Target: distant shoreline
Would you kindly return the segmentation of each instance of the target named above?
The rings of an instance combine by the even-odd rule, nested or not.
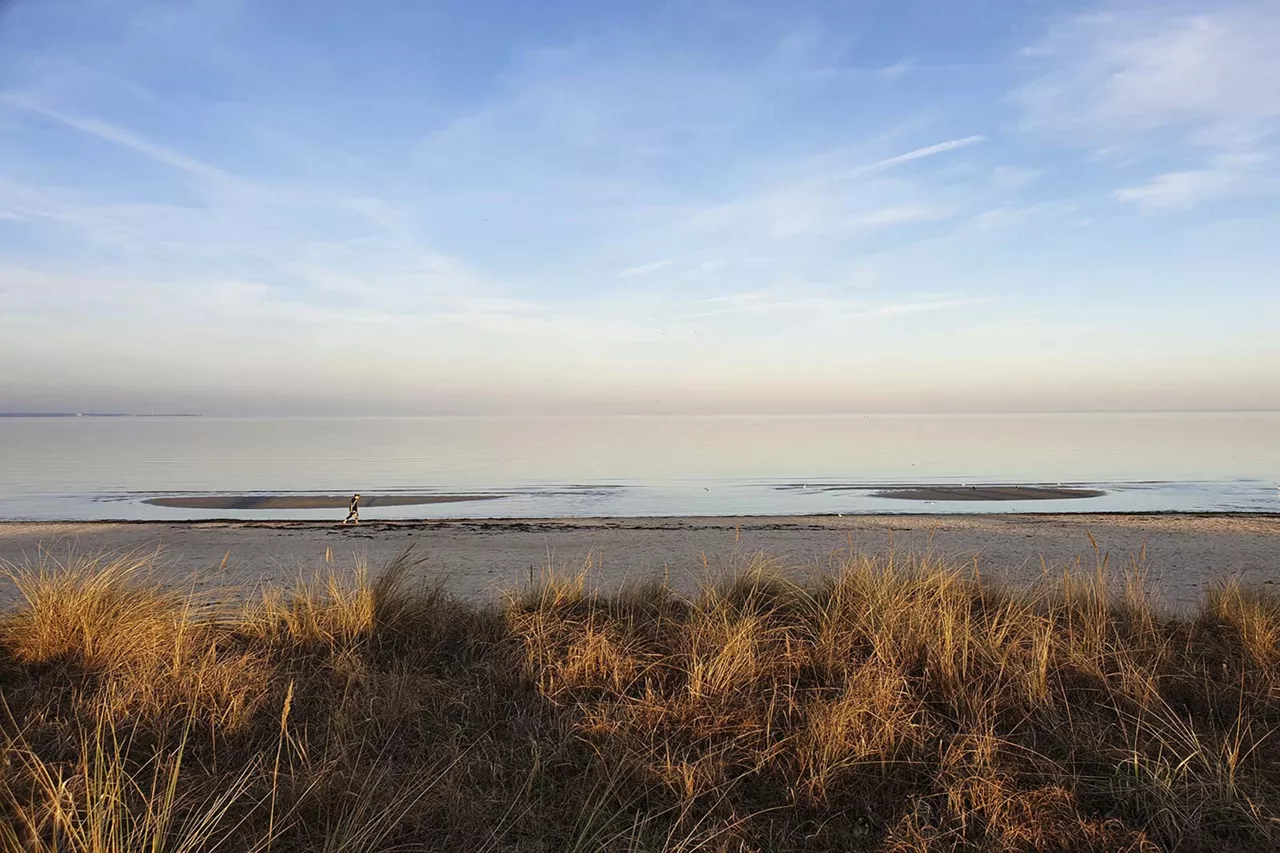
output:
[[[203,416],[196,413],[125,413],[73,412],[0,412],[0,418],[43,418],[47,419],[56,418],[197,418]]]

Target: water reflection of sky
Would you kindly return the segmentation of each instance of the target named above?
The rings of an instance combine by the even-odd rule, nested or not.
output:
[[[195,511],[146,506],[140,500],[154,495],[220,492],[502,492],[501,501],[370,509],[369,518],[620,515],[782,514],[882,512],[1091,511],[1219,510],[1280,511],[1280,413],[1207,414],[863,416],[739,418],[143,419],[0,420],[0,518],[330,518],[334,511]],[[888,483],[1011,483],[1099,485],[1107,495],[1085,500],[927,503],[873,497],[867,487]]]

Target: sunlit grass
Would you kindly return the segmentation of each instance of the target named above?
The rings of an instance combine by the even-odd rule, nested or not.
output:
[[[655,581],[600,595],[586,574],[545,572],[495,608],[460,603],[436,587],[413,585],[414,562],[406,555],[379,572],[329,573],[228,606],[155,583],[149,557],[46,563],[12,573],[21,603],[0,620],[0,850],[72,851],[705,850],[1272,850],[1280,846],[1280,597],[1224,582],[1191,614],[1157,608],[1136,570],[1116,573],[1107,565],[1012,590],[928,556],[852,557],[815,581],[797,582],[795,567],[746,558],[692,596]]]

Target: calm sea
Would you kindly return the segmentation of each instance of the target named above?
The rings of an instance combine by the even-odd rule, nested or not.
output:
[[[167,509],[143,503],[151,497],[219,493],[497,493],[497,501],[367,509],[365,518],[857,513],[874,512],[1120,511],[1197,510],[1280,511],[1280,413],[1133,414],[762,417],[386,418],[240,418],[0,419],[0,519],[332,518],[335,510],[209,511]],[[906,484],[1075,484],[1102,487],[1103,497],[1065,501],[927,504],[873,497],[875,485]]]

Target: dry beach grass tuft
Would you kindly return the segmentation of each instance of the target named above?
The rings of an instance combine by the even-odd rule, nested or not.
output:
[[[928,556],[852,557],[825,579],[799,584],[765,557],[744,561],[732,575],[689,598],[658,582],[597,595],[581,575],[544,574],[494,608],[455,601],[437,587],[413,585],[407,553],[379,573],[330,574],[289,589],[270,589],[233,608],[152,583],[148,559],[82,560],[13,570],[23,603],[0,620],[0,851],[113,851],[668,850],[1272,850],[1280,844],[1280,597],[1224,582],[1191,614],[1166,613],[1153,604],[1136,573],[1074,573],[1028,588],[1006,588]]]

